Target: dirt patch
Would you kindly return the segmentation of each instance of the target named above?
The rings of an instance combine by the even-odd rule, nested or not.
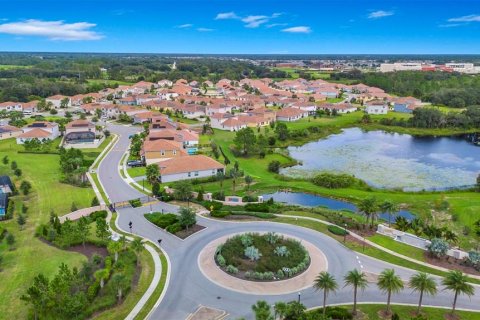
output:
[[[107,248],[103,247],[99,247],[92,244],[86,243],[85,246],[81,245],[77,245],[70,247],[64,250],[80,253],[84,255],[89,259],[95,254],[102,256],[104,259],[107,255],[108,257],[108,252]]]
[[[195,233],[204,229],[206,227],[196,224],[195,225],[188,228],[188,230],[186,229],[175,233],[175,237],[176,236],[182,239],[185,239],[191,235]]]
[[[466,273],[474,275],[480,275],[480,272],[476,270],[472,267],[462,264],[464,260],[458,260],[452,257],[448,257],[438,258],[432,256],[427,252],[425,252],[424,255],[426,262],[437,266],[449,269],[459,270],[465,273]]]

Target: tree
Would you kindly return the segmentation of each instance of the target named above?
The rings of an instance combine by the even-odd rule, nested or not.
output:
[[[98,206],[100,204],[98,199],[95,195],[92,200],[91,205],[93,207]]]
[[[140,238],[136,237],[131,241],[130,246],[135,253],[137,257],[137,267],[140,261],[139,256],[144,247],[143,240]]]
[[[50,300],[50,281],[43,274],[39,274],[34,278],[32,286],[27,289],[26,294],[22,295],[20,299],[32,305],[34,313],[34,320],[38,319],[39,315],[43,315],[46,311],[49,306],[48,303]]]
[[[284,302],[276,302],[274,305],[274,319],[277,319],[277,315],[279,319],[280,320],[282,320],[284,317],[286,313],[287,309],[287,304]]]
[[[12,161],[10,166],[12,170],[14,170],[18,168],[17,162],[16,161]]]
[[[21,182],[20,189],[24,195],[28,195],[32,187],[30,182],[29,182],[25,180]]]
[[[253,179],[250,175],[246,175],[245,178],[245,182],[247,185],[247,190],[249,190],[250,186],[253,181]]]
[[[256,320],[274,320],[273,316],[271,314],[271,307],[266,301],[262,300],[261,301],[257,301],[257,303],[256,304],[252,306],[252,310],[254,311]]]
[[[4,156],[2,159],[2,163],[5,165],[7,165],[9,162],[9,160],[8,156]],[[479,176],[480,178],[480,175]]]
[[[437,292],[437,285],[433,277],[429,276],[428,274],[423,272],[419,272],[411,277],[409,281],[409,287],[413,289],[414,292],[419,292],[420,294],[418,306],[417,310],[417,314],[420,314],[422,303],[424,293],[434,296]]]
[[[286,124],[282,122],[280,122],[276,124],[275,128],[275,132],[279,141],[285,141],[289,136],[289,132],[288,128]]]
[[[124,275],[120,273],[115,273],[117,274],[114,274],[110,281],[112,286],[117,293],[118,302],[122,301],[123,293],[128,287],[128,281],[125,275]]]
[[[476,179],[476,188],[479,193],[480,191],[480,175],[479,173]]]
[[[387,305],[386,314],[390,316],[391,312],[390,305],[392,293],[397,293],[401,291],[404,287],[403,282],[400,277],[396,274],[394,269],[387,269],[382,271],[378,278],[377,285],[380,290],[387,295]]]
[[[97,281],[99,281],[101,289],[102,287],[103,289],[105,282],[109,275],[109,273],[108,269],[100,269],[95,272],[94,276]]]
[[[156,164],[151,164],[147,166],[146,167],[146,176],[149,183],[153,185],[156,182],[158,182],[158,178],[160,174],[158,165]]]
[[[76,227],[76,231],[80,240],[81,240],[83,246],[85,247],[85,243],[90,233],[90,226],[88,221],[86,217],[81,217],[78,222]]]
[[[96,220],[96,236],[102,240],[105,241],[109,239],[111,235],[107,222],[103,218],[99,217]]]
[[[378,209],[377,201],[375,197],[369,197],[364,199],[360,202],[360,203],[358,207],[359,212],[366,216],[366,220],[367,224],[370,217],[371,221],[371,226],[373,227],[375,216]]]
[[[388,214],[389,218],[388,223],[389,221],[389,226],[390,228],[392,215],[398,212],[398,208],[395,203],[394,203],[389,200],[385,200],[385,201],[381,203],[379,207],[382,212]]]
[[[20,168],[16,168],[14,171],[14,174],[18,177],[20,177],[22,174],[22,170]]]
[[[10,246],[11,249],[15,243],[15,238],[13,234],[9,233],[8,233],[5,239],[6,239],[6,243]]]
[[[112,254],[114,254],[114,261],[117,262],[118,260],[118,255],[121,250],[122,250],[122,246],[120,242],[116,241],[110,241],[107,246],[108,251]]]
[[[450,230],[446,230],[444,233],[444,236],[445,240],[452,244],[456,244],[458,241],[458,237],[456,233],[455,233]]]
[[[70,99],[67,97],[63,98],[60,102],[60,108],[67,108],[69,103],[70,103]]]
[[[188,228],[196,223],[196,215],[194,211],[190,208],[185,207],[181,207],[179,211],[180,216],[179,218],[179,222],[182,226],[188,230]]]
[[[281,165],[279,161],[275,160],[273,161],[271,161],[268,166],[268,171],[274,173],[279,173],[280,167]]]
[[[24,215],[20,214],[17,219],[17,222],[20,228],[20,230],[23,230],[23,227],[26,223],[26,219]]]
[[[345,286],[349,286],[353,287],[354,301],[352,314],[355,315],[357,314],[357,293],[358,289],[364,290],[368,285],[368,284],[365,273],[361,272],[356,269],[349,271],[344,278]]]
[[[326,302],[328,294],[331,290],[333,292],[337,290],[338,286],[338,285],[334,277],[329,273],[325,271],[322,271],[317,277],[314,282],[313,286],[316,291],[321,290],[323,290],[323,318],[327,317],[326,316]]]
[[[468,283],[468,278],[465,274],[460,271],[456,270],[451,270],[453,271],[449,271],[442,281],[442,284],[445,288],[445,290],[449,290],[454,292],[454,298],[452,306],[452,315],[454,314],[456,306],[458,295],[463,294],[470,296],[474,295],[475,289],[472,285]]]
[[[187,181],[183,180],[185,181],[180,181],[176,183],[175,187],[174,194],[173,193],[175,199],[183,201],[189,201],[192,197],[192,191],[193,191],[191,182]]]
[[[241,153],[241,154],[245,156],[252,152],[254,149],[256,145],[256,137],[254,131],[249,127],[241,129],[237,131],[235,137],[233,141],[236,147]]]

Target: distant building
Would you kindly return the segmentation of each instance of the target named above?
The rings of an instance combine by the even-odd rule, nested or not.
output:
[[[375,115],[382,114],[387,114],[389,109],[388,103],[384,101],[380,100],[373,100],[366,103],[365,104],[365,110],[367,114],[371,114]]]

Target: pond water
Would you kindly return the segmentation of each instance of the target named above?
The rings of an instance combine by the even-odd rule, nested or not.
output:
[[[325,139],[309,143],[299,147],[289,147],[288,151],[293,158],[298,160],[303,164],[280,170],[282,174],[294,177],[310,177],[322,171],[346,173],[363,180],[373,187],[392,189],[401,189],[405,191],[438,190],[453,188],[459,188],[475,184],[476,178],[480,171],[480,148],[474,144],[461,137],[417,137],[405,134],[389,133],[382,131],[363,131],[358,128],[349,128],[338,134],[332,135]]]
[[[325,207],[332,210],[346,210],[354,212],[357,212],[357,207],[353,204],[345,201],[333,199],[316,195],[298,192],[274,192],[276,193],[264,194],[263,196],[266,201],[272,197],[274,201],[293,205],[297,205],[311,207],[319,207],[317,206]],[[408,211],[404,210],[400,210],[396,215],[391,215],[392,223],[396,216],[401,216],[410,221],[414,219],[415,215]],[[379,218],[388,221],[390,216],[386,213],[379,214]]]

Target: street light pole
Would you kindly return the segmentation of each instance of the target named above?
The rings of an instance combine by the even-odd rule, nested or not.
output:
[[[345,222],[344,227],[344,241],[342,242],[346,243],[347,228],[347,224]]]
[[[298,292],[298,303],[302,302],[301,301],[301,292]]]

